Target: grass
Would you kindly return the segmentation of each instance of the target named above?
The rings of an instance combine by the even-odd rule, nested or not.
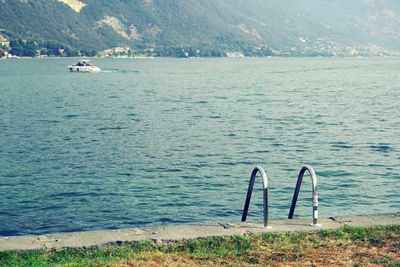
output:
[[[160,246],[151,241],[137,242],[127,245],[88,249],[68,249],[21,251],[8,251],[0,252],[0,266],[161,266],[209,266],[213,265],[222,266],[239,266],[260,265],[283,266],[289,265],[300,266],[325,266],[329,265],[338,266],[400,266],[400,224],[391,226],[367,227],[350,227],[346,226],[335,230],[324,230],[316,232],[278,233],[266,233],[254,236],[236,237],[215,237]]]

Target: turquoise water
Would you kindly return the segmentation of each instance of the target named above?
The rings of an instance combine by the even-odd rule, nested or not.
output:
[[[264,166],[269,180],[270,220],[287,218],[299,170],[305,163],[313,166],[319,181],[319,217],[400,211],[400,58],[247,58],[241,59],[96,59],[92,61],[104,71],[96,74],[69,73],[66,66],[77,61],[73,59],[28,59],[0,61],[0,235],[18,235],[191,223],[240,221],[251,171],[255,165]],[[304,180],[295,214],[298,217],[312,217],[311,180],[307,175]],[[258,176],[248,216],[248,220],[262,219],[261,180]]]

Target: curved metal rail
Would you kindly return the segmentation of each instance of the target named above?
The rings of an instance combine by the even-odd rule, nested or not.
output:
[[[297,182],[292,202],[291,208],[289,214],[288,219],[292,219],[293,217],[294,212],[297,200],[301,185],[304,174],[307,170],[310,174],[312,179],[312,184],[313,206],[313,222],[310,226],[319,226],[321,225],[317,223],[318,217],[318,204],[317,183],[317,179],[314,171],[312,167],[305,165],[300,171]]]
[[[248,189],[246,200],[244,207],[242,218],[242,222],[246,221],[249,206],[251,198],[253,188],[255,179],[257,172],[260,172],[262,178],[263,184],[263,209],[264,223],[264,227],[268,227],[268,182],[267,177],[263,168],[259,166],[256,166],[253,170],[251,176]]]

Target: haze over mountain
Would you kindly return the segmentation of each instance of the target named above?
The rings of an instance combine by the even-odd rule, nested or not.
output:
[[[288,0],[170,0],[166,1],[158,0],[0,0],[0,34],[13,38],[53,41],[76,48],[88,48],[105,49],[115,47],[190,47],[196,49],[211,47],[233,51],[239,51],[247,47],[268,47],[278,54],[331,55],[399,55],[400,47],[400,2],[395,0],[306,0],[302,1]]]

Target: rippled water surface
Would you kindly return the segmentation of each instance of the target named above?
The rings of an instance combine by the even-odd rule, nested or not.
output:
[[[96,74],[68,73],[66,65],[75,63],[73,59],[21,60],[0,60],[0,235],[16,235],[150,226],[159,225],[240,220],[251,171],[256,164],[265,167],[269,181],[270,219],[282,219],[287,217],[299,170],[305,164],[313,165],[319,181],[319,217],[400,211],[400,58],[250,58],[246,59],[97,59],[93,62],[104,70]],[[307,175],[304,180],[295,216],[311,218],[311,181]],[[261,180],[258,176],[248,217],[249,220],[262,219],[262,205]]]

